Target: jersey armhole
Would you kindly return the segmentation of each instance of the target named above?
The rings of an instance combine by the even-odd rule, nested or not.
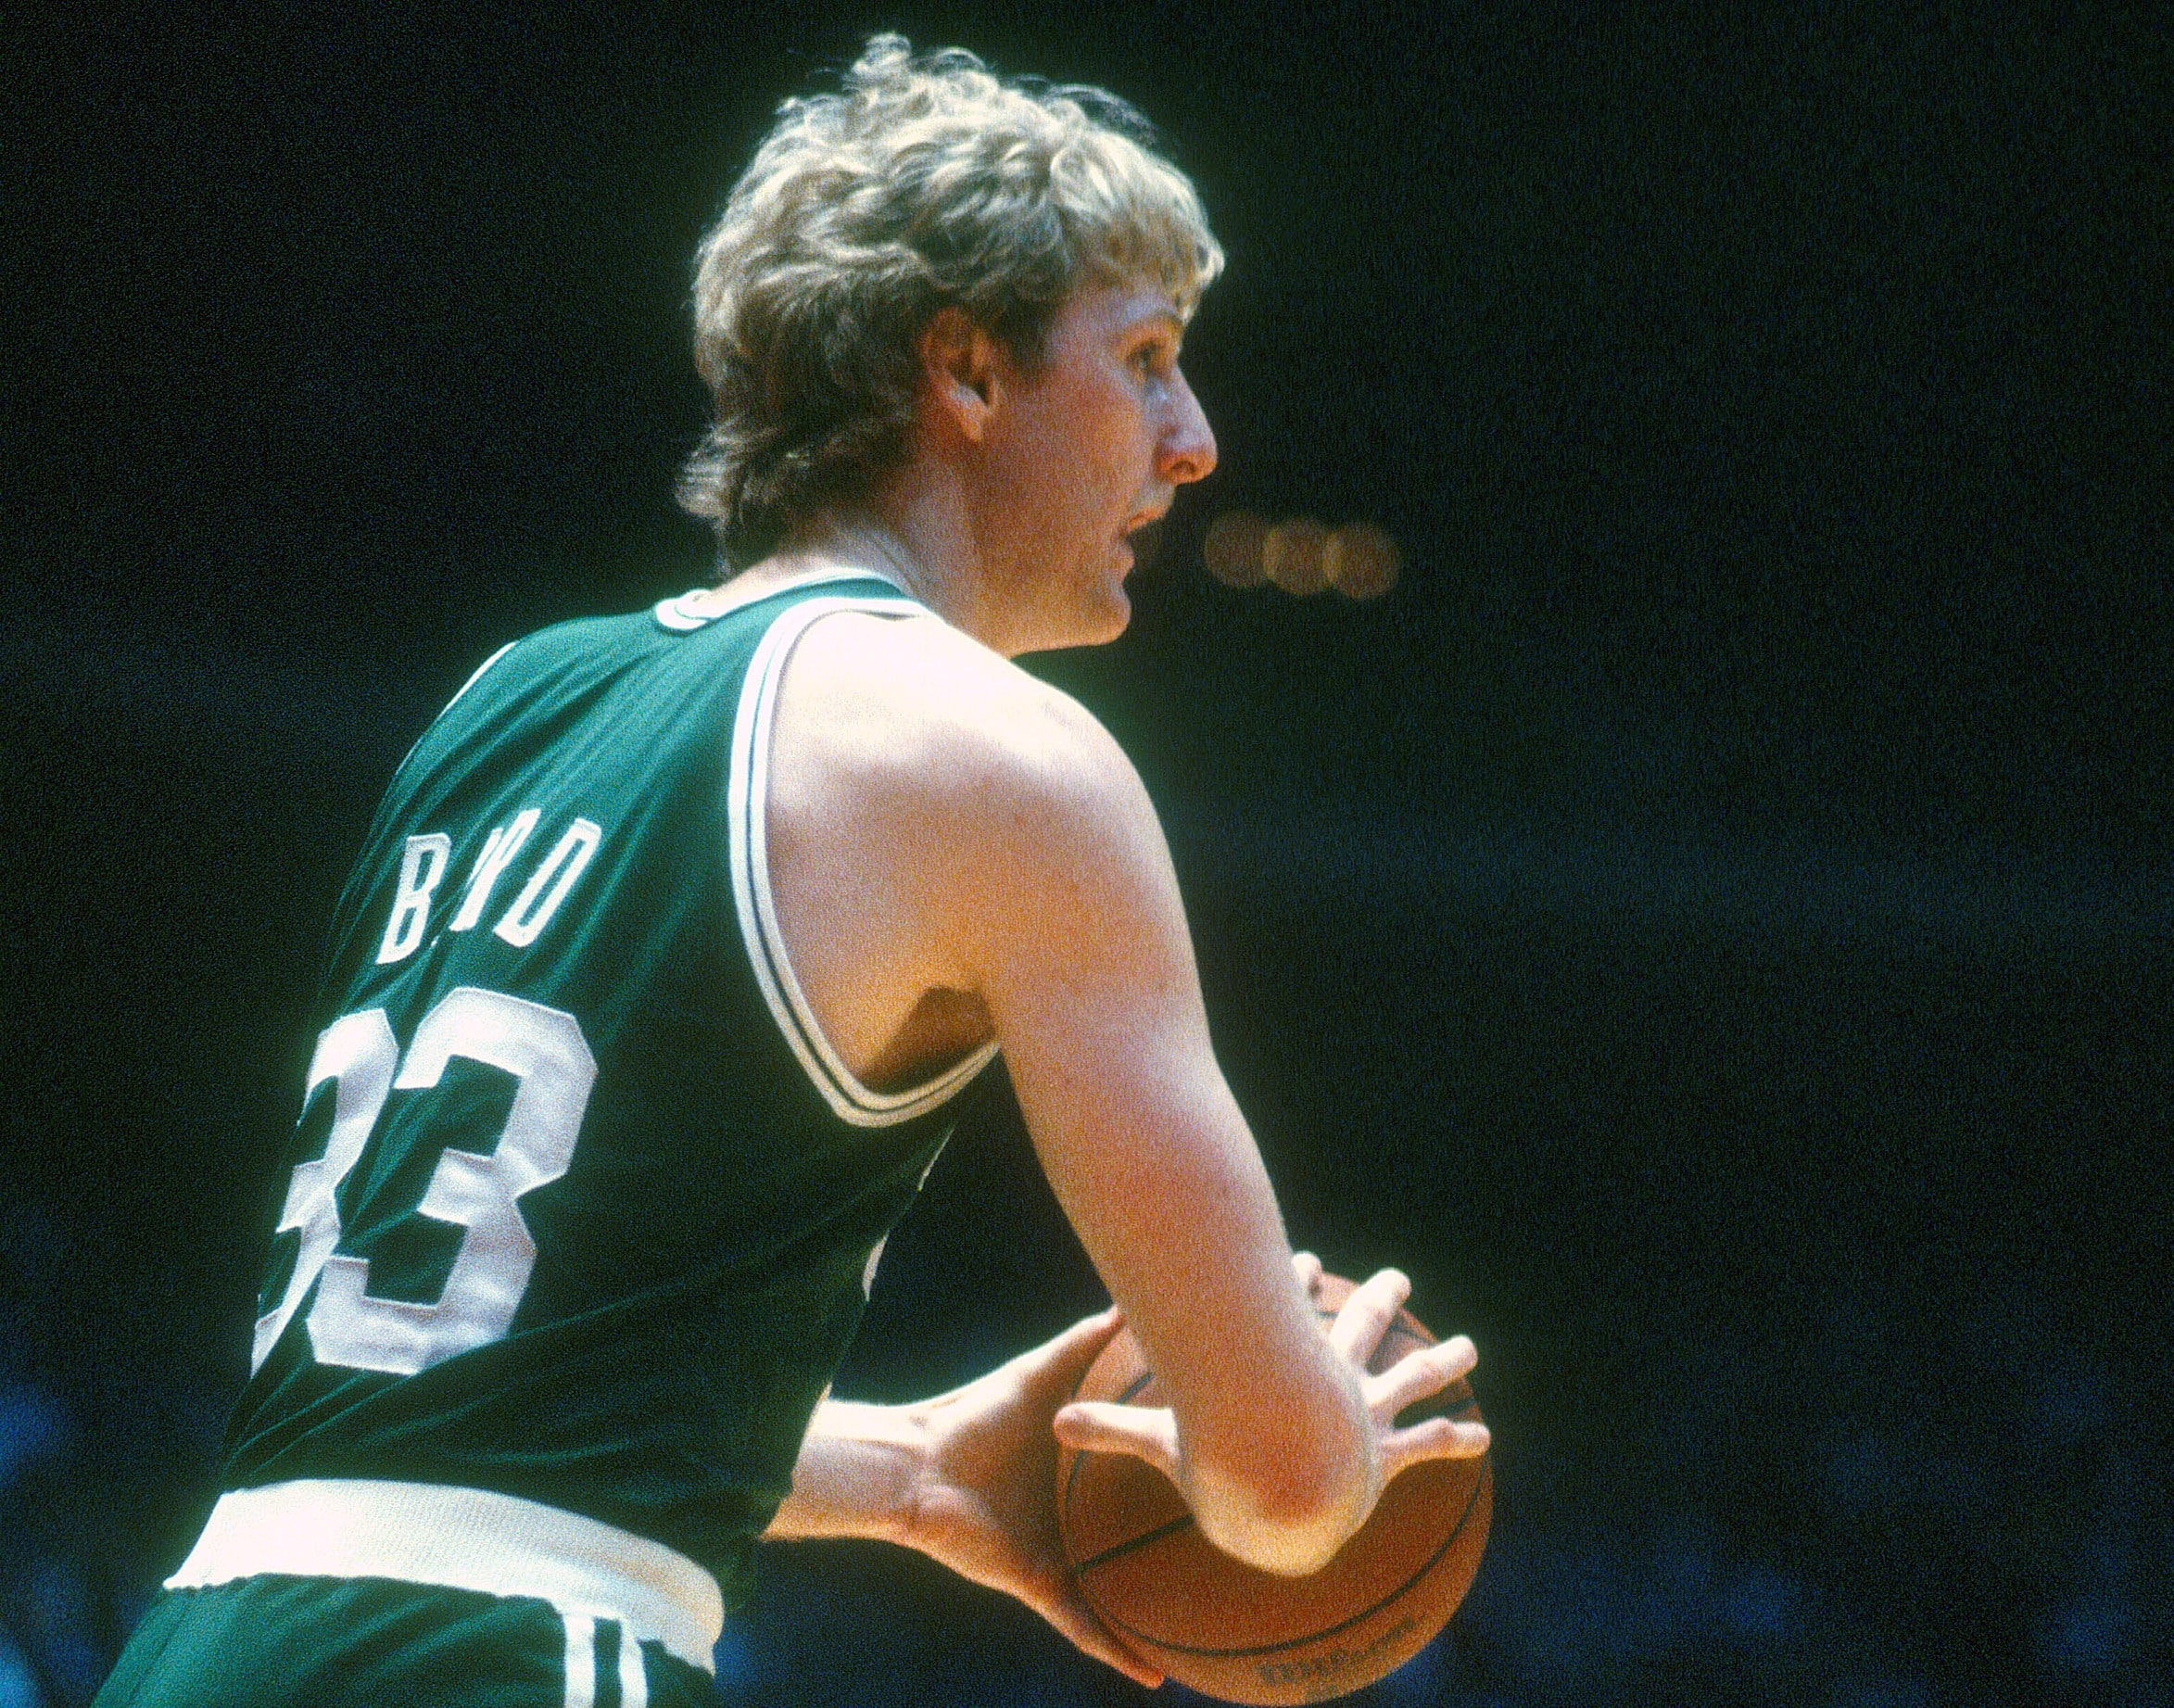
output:
[[[935,1109],[971,1082],[998,1052],[992,1041],[918,1086],[893,1093],[878,1092],[860,1083],[827,1040],[791,967],[775,910],[767,867],[766,804],[772,727],[779,682],[793,647],[809,627],[825,616],[847,611],[895,617],[927,614],[921,606],[907,600],[839,596],[811,599],[795,604],[772,623],[755,650],[742,686],[734,721],[727,791],[728,862],[739,924],[756,981],[784,1038],[824,1100],[841,1120],[855,1126],[880,1127],[897,1124]]]

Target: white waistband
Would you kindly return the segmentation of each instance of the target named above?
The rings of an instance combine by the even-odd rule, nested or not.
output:
[[[723,1622],[723,1602],[715,1578],[692,1561],[660,1543],[549,1505],[472,1488],[366,1480],[298,1480],[221,1495],[196,1547],[166,1588],[205,1588],[259,1574],[382,1578],[545,1600],[561,1610],[616,1620],[638,1640],[656,1640],[676,1657],[710,1674]]]

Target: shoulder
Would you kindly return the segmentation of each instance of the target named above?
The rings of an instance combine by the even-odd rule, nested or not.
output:
[[[1049,982],[1036,968],[1085,952],[1071,939],[1095,922],[1171,913],[1175,895],[1160,829],[1144,789],[1117,743],[1079,702],[931,617],[899,618],[841,612],[809,627],[785,664],[772,728],[765,811],[769,868],[786,911],[819,927],[833,950],[850,942],[859,984],[880,983],[868,969],[892,967],[915,997],[939,986],[992,996],[1022,979]],[[1118,933],[1135,943],[1156,936],[1144,928]]]
[[[1131,765],[1102,725],[1077,701],[934,617],[894,618],[843,612],[814,625],[798,643],[782,685],[779,734],[812,759],[904,802],[921,800],[954,812],[1115,804],[1111,797],[1144,796]]]
[[[820,894],[828,918],[888,918],[905,935],[916,993],[939,986],[978,993],[1006,1048],[1029,1050],[1054,993],[1103,979],[1114,988],[1166,991],[1188,986],[1189,949],[1169,853],[1144,785],[1115,740],[1078,702],[932,618],[884,619],[841,613],[808,629],[781,682],[772,742],[767,816],[772,867],[801,898]]]
[[[768,817],[773,854],[802,873],[848,866],[855,893],[876,896],[962,966],[965,988],[986,986],[992,966],[1020,961],[1022,942],[1054,946],[1085,921],[1174,906],[1167,845],[1144,786],[1111,735],[1076,701],[934,618],[888,619],[841,613],[807,630],[781,682],[771,751]]]

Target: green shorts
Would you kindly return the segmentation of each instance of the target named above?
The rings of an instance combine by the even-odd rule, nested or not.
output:
[[[546,1600],[371,1577],[340,1578],[261,1575],[211,1587],[163,1590],[141,1623],[93,1708],[718,1708],[712,1679],[653,1641],[634,1643],[615,1620],[562,1612]]]

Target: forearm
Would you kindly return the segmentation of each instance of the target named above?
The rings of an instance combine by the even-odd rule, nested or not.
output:
[[[1366,1515],[1380,1487],[1371,1430],[1354,1370],[1331,1348],[1295,1272],[1280,1213],[1252,1137],[1219,1076],[1170,1074],[1124,1114],[1124,1143],[1110,1144],[1087,1124],[1068,1132],[1060,1120],[1045,1128],[1044,1164],[1059,1198],[1127,1316],[1178,1420],[1181,1449],[1180,1482],[1207,1536],[1226,1551],[1272,1572],[1302,1575],[1326,1560]]]
[[[805,1434],[793,1469],[791,1489],[765,1533],[765,1539],[857,1537],[903,1542],[908,1535],[916,1491],[928,1464],[927,1431],[914,1409],[826,1399],[818,1407]]]
[[[1175,1474],[1209,1537],[1246,1559],[1288,1571],[1323,1556],[1363,1517],[1380,1480],[1353,1374],[1331,1353],[1293,1273],[1293,1255],[1259,1149],[1216,1062],[1172,864],[1144,786],[1100,727],[1065,702],[1048,706],[1034,754],[996,777],[974,802],[976,859],[949,865],[937,906],[953,924],[963,979],[980,994],[1005,1053],[1025,1122],[1054,1193],[1159,1378],[1182,1438]]]

